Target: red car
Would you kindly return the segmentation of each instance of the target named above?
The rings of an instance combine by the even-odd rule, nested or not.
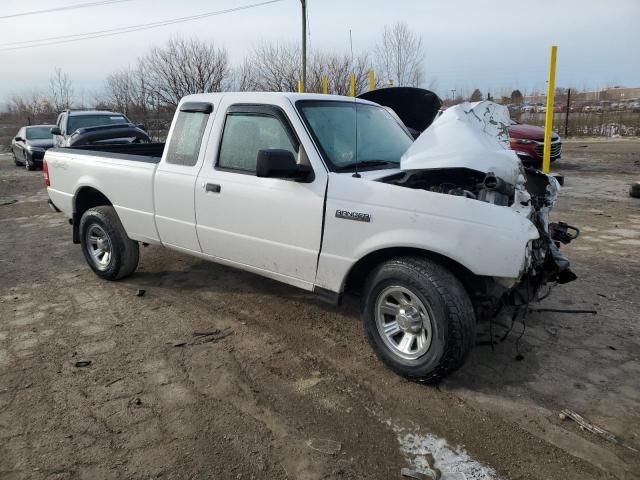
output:
[[[511,147],[517,154],[524,164],[538,167],[542,165],[544,144],[544,128],[532,125],[521,124],[512,120],[512,126],[508,127]],[[551,162],[559,159],[561,155],[561,140],[558,134],[553,131],[551,142]]]

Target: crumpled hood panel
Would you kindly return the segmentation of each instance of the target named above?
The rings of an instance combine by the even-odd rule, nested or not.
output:
[[[514,151],[510,150],[508,129],[510,125],[510,117],[507,107],[488,101],[472,103],[466,102],[449,108],[426,129],[403,155],[401,161],[401,170],[436,169],[457,167],[471,169],[487,173],[492,172],[506,181],[515,184],[521,171],[521,163]]]

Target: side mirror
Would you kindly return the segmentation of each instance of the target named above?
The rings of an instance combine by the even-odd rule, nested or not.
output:
[[[54,135],[60,135],[62,134],[60,128],[58,127],[54,127],[50,129],[50,132]]]
[[[18,136],[17,136],[13,139],[17,142],[20,142],[25,140],[22,137]]]
[[[141,123],[136,125],[137,127],[138,128],[144,131],[146,131],[145,125]]]
[[[308,178],[312,170],[309,166],[297,164],[293,153],[287,150],[279,149],[270,149],[268,150],[259,150],[257,157],[256,176],[261,177],[301,180]]]

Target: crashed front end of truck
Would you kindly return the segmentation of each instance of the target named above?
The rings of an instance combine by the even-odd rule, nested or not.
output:
[[[379,179],[385,183],[447,195],[461,196],[475,201],[489,203],[502,208],[509,208],[532,223],[537,231],[526,247],[518,278],[475,278],[469,282],[477,312],[481,316],[491,315],[504,305],[521,306],[540,299],[545,293],[544,286],[569,282],[577,278],[570,268],[568,259],[560,252],[560,246],[574,240],[579,234],[578,229],[564,223],[551,223],[550,213],[557,201],[561,186],[558,178],[532,168],[524,168],[517,156],[509,147],[508,131],[509,115],[507,108],[491,102],[479,102],[474,104],[466,103],[449,108],[424,131],[402,157],[401,172]]]

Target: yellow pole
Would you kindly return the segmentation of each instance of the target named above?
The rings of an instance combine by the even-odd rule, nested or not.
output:
[[[304,92],[304,88],[302,80],[298,80],[298,93],[302,93]]]
[[[323,77],[322,80],[322,90],[323,94],[327,94],[328,92],[328,81],[327,77]]]
[[[350,96],[355,97],[355,74],[351,74],[350,77],[350,87],[349,85]]]
[[[373,69],[370,69],[369,72],[369,90],[371,91],[375,89],[375,80],[374,73]]]
[[[546,174],[550,172],[551,139],[552,134],[554,107],[555,80],[556,66],[557,46],[551,46],[550,55],[550,59],[548,77],[548,84],[546,110],[544,136],[543,165],[543,170]]]

